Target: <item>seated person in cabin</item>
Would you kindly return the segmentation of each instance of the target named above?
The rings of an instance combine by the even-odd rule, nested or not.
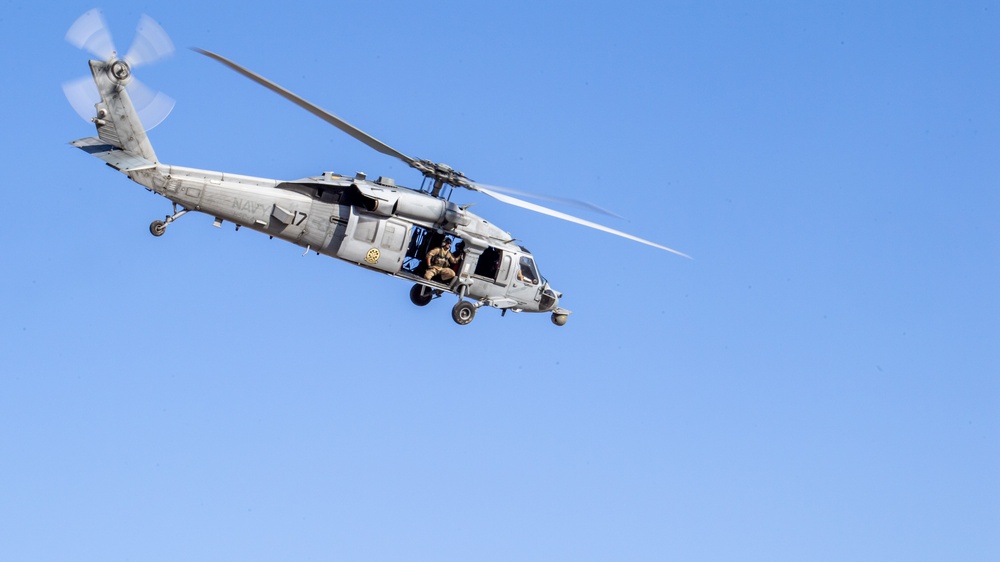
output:
[[[442,241],[440,247],[433,249],[427,253],[426,260],[427,269],[423,277],[428,280],[432,280],[435,276],[439,276],[442,282],[448,282],[456,276],[455,271],[450,267],[458,262],[458,259],[451,253],[450,248],[452,241],[450,237],[445,237]]]

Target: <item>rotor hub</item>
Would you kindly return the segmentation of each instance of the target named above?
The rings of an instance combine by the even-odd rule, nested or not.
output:
[[[417,160],[410,165],[417,169],[427,177],[443,184],[459,187],[469,187],[470,181],[462,172],[455,170],[447,164],[437,163],[427,160]]]
[[[131,70],[129,65],[125,60],[117,59],[110,64],[108,71],[110,77],[114,80],[120,83],[123,83],[129,80],[131,76]]]

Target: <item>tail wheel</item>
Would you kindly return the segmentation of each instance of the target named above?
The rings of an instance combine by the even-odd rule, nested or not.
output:
[[[433,299],[433,293],[430,289],[424,290],[424,286],[416,283],[411,289],[409,294],[411,302],[416,305],[422,307],[427,305]]]
[[[453,307],[452,316],[455,322],[461,325],[467,325],[474,319],[476,312],[476,306],[468,301],[460,301]]]
[[[166,225],[165,221],[158,220],[154,220],[149,227],[150,233],[154,236],[158,237],[163,235],[165,233]]]

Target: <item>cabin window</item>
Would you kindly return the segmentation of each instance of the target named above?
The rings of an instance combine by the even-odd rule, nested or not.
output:
[[[391,224],[387,224],[385,228],[381,244],[381,248],[397,252],[401,251],[403,246],[405,229],[400,226]]]
[[[475,275],[493,280],[497,279],[501,261],[501,252],[493,247],[486,248],[478,259],[474,273]]]
[[[355,228],[354,237],[358,241],[370,243],[374,242],[379,220],[375,218],[363,216],[359,216],[358,221]]]

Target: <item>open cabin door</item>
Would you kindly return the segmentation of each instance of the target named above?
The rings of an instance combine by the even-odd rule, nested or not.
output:
[[[372,268],[390,273],[397,273],[401,268],[411,232],[411,225],[396,219],[380,217],[359,211],[357,207],[352,205],[345,238],[337,254],[339,258]]]

